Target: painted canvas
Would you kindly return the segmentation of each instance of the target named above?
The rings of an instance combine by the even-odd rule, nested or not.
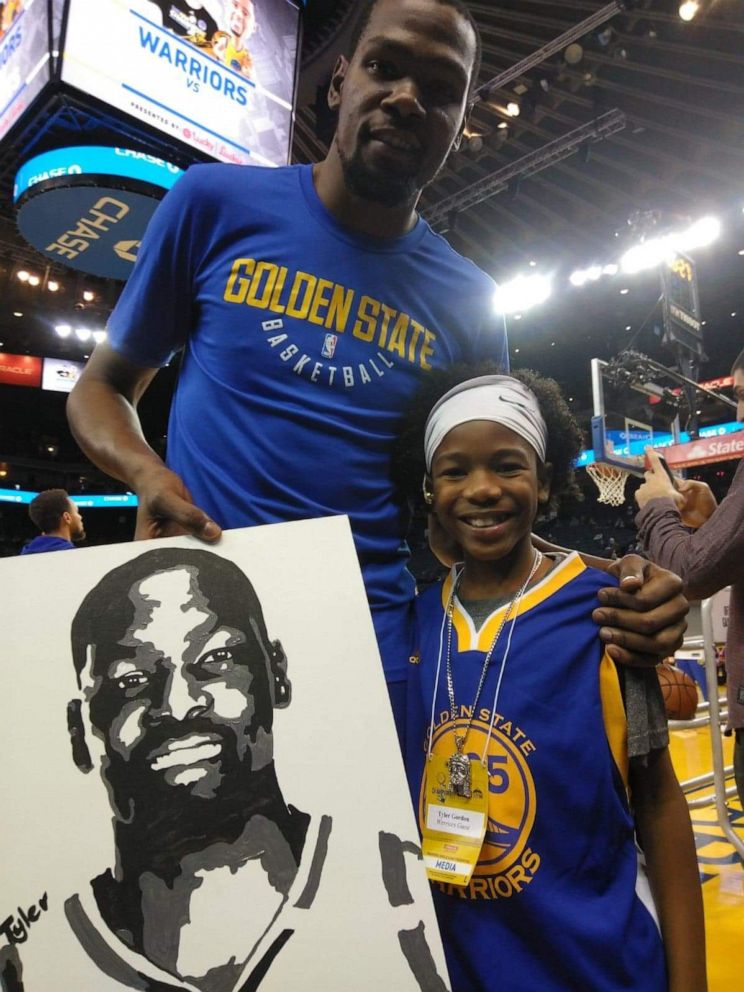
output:
[[[0,700],[0,785],[3,801],[0,883],[0,989],[4,992],[145,990],[149,992],[232,992],[354,989],[441,992],[449,987],[375,639],[347,520],[341,517],[228,532],[215,548],[186,537],[0,560],[5,619]]]

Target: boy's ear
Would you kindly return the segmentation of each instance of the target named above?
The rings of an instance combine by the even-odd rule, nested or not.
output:
[[[346,74],[348,70],[349,62],[345,56],[340,55],[337,59],[333,70],[329,87],[327,99],[328,105],[331,110],[338,110],[340,106],[342,89]]]
[[[422,490],[424,502],[428,507],[432,507],[434,502],[433,485],[431,479],[427,472],[424,477],[422,483]]]
[[[548,503],[550,499],[553,468],[551,463],[545,463],[538,466],[538,503],[543,504]]]

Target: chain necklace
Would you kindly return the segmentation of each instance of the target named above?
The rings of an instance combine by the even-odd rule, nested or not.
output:
[[[543,560],[543,555],[535,550],[531,569],[526,579],[509,604],[502,617],[485,657],[472,706],[464,731],[459,735],[456,730],[457,715],[452,668],[452,637],[454,606],[464,569],[455,578],[447,609],[446,682],[456,751],[449,759],[447,765],[450,776],[450,790],[455,794],[469,799],[471,795],[471,779],[470,760],[463,752],[492,657],[504,626],[518,607],[527,588]],[[509,638],[502,662],[502,674],[507,659],[511,638]]]

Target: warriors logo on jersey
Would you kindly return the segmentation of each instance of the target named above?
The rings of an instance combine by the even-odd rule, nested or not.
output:
[[[535,787],[521,743],[528,742],[527,753],[533,749],[525,735],[497,716],[489,739],[490,711],[481,709],[478,719],[473,719],[467,739],[467,754],[472,761],[480,761],[488,741],[485,757],[489,783],[488,819],[484,843],[468,891],[471,898],[495,898],[509,896],[529,882],[539,866],[539,855],[527,847],[536,812]],[[435,728],[432,743],[432,753],[446,757],[453,751],[453,725],[448,713],[441,713],[447,719]],[[419,817],[422,830],[425,822],[424,785],[422,781],[419,803]],[[467,728],[467,716],[454,723],[455,733],[462,734]]]

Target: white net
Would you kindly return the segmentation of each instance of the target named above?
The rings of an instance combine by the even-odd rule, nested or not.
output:
[[[599,491],[598,501],[616,507],[622,505],[625,501],[625,487],[630,473],[620,468],[606,463],[596,462],[586,465],[586,470],[596,485]]]

